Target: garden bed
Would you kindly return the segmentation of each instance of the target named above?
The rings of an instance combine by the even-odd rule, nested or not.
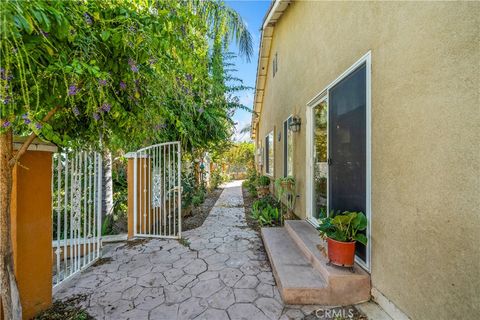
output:
[[[244,186],[242,184],[242,189],[244,208],[246,222],[251,229],[259,233],[261,228],[257,220],[253,219],[251,215],[252,204],[257,198],[251,195],[250,194]]]
[[[194,207],[189,215],[183,218],[182,225],[182,231],[186,231],[200,227],[208,216],[211,210],[222,193],[223,189],[217,188],[208,193],[205,198],[204,202],[197,207]]]

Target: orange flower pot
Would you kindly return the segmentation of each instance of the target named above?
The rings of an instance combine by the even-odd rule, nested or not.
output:
[[[328,257],[331,263],[338,266],[347,267],[353,267],[354,263],[355,251],[355,241],[351,242],[342,242],[334,240],[330,238],[327,238],[328,252]]]
[[[269,190],[270,191],[268,186],[263,186],[261,187],[257,187],[257,192],[259,197],[263,197],[269,194]]]

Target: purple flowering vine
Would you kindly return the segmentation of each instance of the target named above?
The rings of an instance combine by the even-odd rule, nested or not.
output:
[[[154,126],[154,129],[157,130],[165,129],[167,126],[166,124],[162,123],[160,124],[158,124]]]
[[[109,112],[111,108],[111,105],[107,103],[103,103],[100,109],[101,112]]]
[[[205,108],[201,107],[197,110],[199,114],[202,114],[204,111],[204,109]]]
[[[124,81],[120,81],[119,85],[122,90],[125,90],[127,87],[126,83]]]
[[[93,112],[93,117],[95,121],[98,121],[100,119],[100,115],[99,114],[95,112],[94,114]]]
[[[92,17],[87,13],[84,13],[84,18],[85,22],[89,25],[92,25],[93,23]]]
[[[72,85],[69,86],[68,96],[69,94],[69,96],[73,96],[77,94],[78,93],[78,89],[77,86],[72,84]]]
[[[4,105],[6,105],[10,103],[12,98],[10,97],[12,96],[6,96],[3,101]]]
[[[131,69],[131,71],[136,72],[138,72],[138,68],[135,61],[133,59],[129,59],[128,62],[129,65]]]
[[[0,68],[0,77],[2,80],[6,80],[9,81],[13,79],[14,78],[12,74],[7,74],[6,70],[4,68]]]
[[[157,61],[157,59],[152,57],[150,58],[149,59],[149,63],[150,65],[154,65]]]
[[[107,80],[103,79],[101,79],[98,81],[100,86],[104,86],[107,85]]]
[[[193,80],[193,76],[191,74],[187,74],[186,76],[186,80],[190,82]]]
[[[30,124],[31,122],[31,120],[29,118],[27,113],[26,113],[22,115],[22,119],[23,119],[25,124]]]
[[[10,126],[11,124],[11,122],[7,120],[8,121],[5,121],[2,125],[3,128],[6,128]]]
[[[39,123],[35,123],[35,127],[39,130],[43,128],[43,126]]]

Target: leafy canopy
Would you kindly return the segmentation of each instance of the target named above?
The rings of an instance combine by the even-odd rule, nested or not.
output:
[[[211,147],[230,136],[233,124],[230,118],[235,108],[241,107],[237,99],[228,94],[230,90],[225,84],[226,72],[224,65],[225,49],[229,41],[236,40],[248,58],[251,54],[251,37],[238,14],[216,1],[156,1],[138,0],[134,2],[120,0],[98,1],[12,1],[1,2],[0,93],[0,131],[11,130],[18,136],[33,133],[61,146],[71,147],[88,145],[99,148],[100,141],[110,148],[133,148],[158,141],[181,140],[185,149],[191,150]],[[45,122],[48,113],[54,113],[52,118]]]

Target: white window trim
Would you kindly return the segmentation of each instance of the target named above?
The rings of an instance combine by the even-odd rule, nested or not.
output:
[[[283,133],[284,136],[283,149],[283,175],[285,175],[285,170],[287,173],[287,177],[288,175],[288,165],[286,161],[284,161],[288,158],[288,154],[284,154],[286,153],[286,149],[285,146],[287,145],[288,148],[287,136],[284,131]],[[283,132],[285,127],[285,123],[287,126],[287,135],[289,131],[290,131],[288,125],[288,121],[293,118],[293,114],[290,114],[283,122],[282,130]],[[292,176],[294,175],[294,171],[293,158],[292,159],[292,170],[291,174]],[[293,145],[293,140],[292,143],[292,149],[294,148]]]
[[[371,268],[372,241],[371,240],[372,210],[371,205],[371,51],[368,52],[347,69],[338,77],[315,96],[307,104],[306,112],[307,126],[307,140],[306,177],[310,177],[313,175],[313,165],[312,156],[313,138],[312,134],[313,126],[313,108],[317,106],[322,100],[326,98],[328,104],[328,96],[329,90],[361,65],[365,63],[366,67],[366,215],[368,220],[367,229],[367,238],[368,240],[366,254],[366,261],[364,262],[356,256],[355,261],[366,270],[370,272]],[[307,209],[307,219],[313,226],[318,226],[317,221],[312,216],[313,186],[310,178],[308,178],[306,183],[307,191],[306,207]],[[327,126],[330,124],[327,121]],[[328,150],[328,142],[327,147]]]
[[[265,164],[264,165],[265,171],[265,175],[269,176],[270,177],[274,177],[275,159],[275,150],[274,146],[275,144],[275,140],[274,129],[270,130],[265,137],[265,155],[264,160]],[[267,145],[266,140],[271,133],[272,135],[272,145],[268,144],[268,148],[272,148],[273,160],[271,169],[268,163],[268,162],[267,158],[269,150],[267,149]],[[267,172],[267,165],[270,170],[270,172]]]

